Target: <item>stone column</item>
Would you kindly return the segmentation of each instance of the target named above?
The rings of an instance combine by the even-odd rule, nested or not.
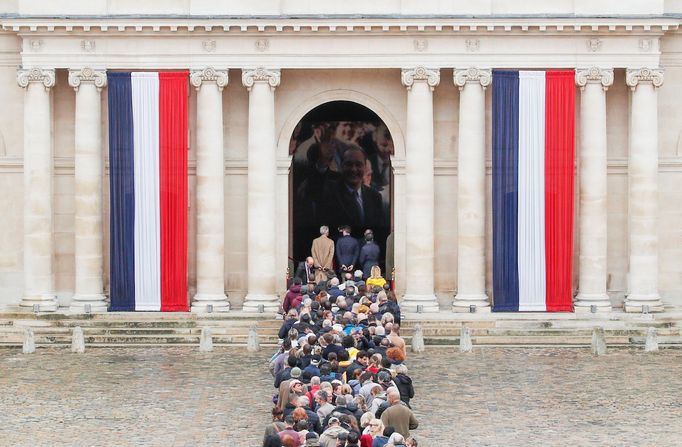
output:
[[[586,69],[577,69],[575,73],[576,84],[581,88],[580,115],[579,178],[579,292],[575,300],[575,312],[590,312],[593,305],[600,312],[611,312],[611,305],[607,291],[607,140],[606,113],[606,90],[612,85],[614,77],[613,69],[602,69],[593,67]]]
[[[630,109],[630,151],[628,165],[629,205],[629,290],[625,302],[625,312],[641,312],[644,306],[648,306],[649,313],[664,311],[658,290],[658,120],[657,89],[663,84],[663,69],[642,69],[627,69],[626,82],[632,91]]]
[[[432,90],[439,84],[440,78],[439,70],[422,67],[411,69],[403,69],[401,75],[402,83],[407,89],[406,167],[406,274],[405,295],[401,305],[406,311],[415,312],[418,308],[425,312],[436,312],[440,309],[434,291],[434,145],[433,118],[433,103]]]
[[[103,291],[102,202],[102,154],[101,89],[105,87],[107,82],[106,71],[84,68],[80,70],[69,70],[69,85],[76,90],[75,122],[75,292],[69,310],[75,313],[83,313],[87,304],[92,312],[107,312],[107,305]]]
[[[490,305],[485,289],[485,111],[485,89],[490,83],[492,78],[491,69],[470,69],[454,71],[454,82],[460,89],[459,123],[458,186],[458,239],[457,294],[453,303],[453,312],[469,312],[471,305],[476,306],[477,311],[490,311]]]
[[[244,311],[256,312],[259,305],[263,305],[265,312],[274,312],[280,307],[276,293],[276,280],[284,276],[284,272],[277,272],[275,255],[276,251],[276,208],[275,204],[277,164],[276,155],[274,97],[275,88],[280,84],[280,71],[260,68],[251,70],[242,70],[242,82],[249,92],[248,141],[248,254],[247,293],[244,304]]]
[[[207,312],[210,305],[213,312],[225,312],[231,309],[225,293],[224,206],[224,163],[222,90],[228,83],[228,71],[206,68],[202,70],[191,70],[190,81],[197,91],[197,127],[196,131],[197,157],[196,167],[197,239],[196,251],[197,289],[192,301],[191,311],[198,313]]]
[[[23,160],[24,194],[23,215],[24,219],[23,256],[24,290],[20,306],[27,308],[39,305],[39,311],[57,311],[58,303],[54,292],[52,259],[53,245],[52,198],[53,194],[50,90],[55,84],[55,69],[30,68],[18,70],[17,79],[19,86],[25,88],[24,111],[24,147]]]

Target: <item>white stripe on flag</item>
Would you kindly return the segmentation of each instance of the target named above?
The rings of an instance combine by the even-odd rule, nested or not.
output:
[[[135,241],[135,310],[160,311],[160,221],[159,174],[159,82],[157,73],[131,73],[133,117],[134,151],[135,217],[134,229]]]
[[[545,73],[540,71],[520,71],[519,76],[519,148],[518,171],[518,258],[519,284],[519,311],[546,311],[545,235],[544,180],[545,176],[544,163],[545,137]]]

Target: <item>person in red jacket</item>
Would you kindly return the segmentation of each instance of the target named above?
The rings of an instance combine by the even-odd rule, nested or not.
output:
[[[301,290],[301,281],[299,278],[295,278],[292,284],[286,294],[282,304],[282,308],[285,314],[292,308],[295,308],[296,302],[300,303],[302,299]]]

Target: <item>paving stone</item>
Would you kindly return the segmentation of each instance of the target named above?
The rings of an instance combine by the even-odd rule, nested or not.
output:
[[[267,367],[271,352],[247,353],[244,348],[216,347],[213,352],[199,352],[192,346],[175,347],[107,348],[90,349],[78,356],[70,355],[68,348],[38,349],[33,356],[22,355],[20,349],[0,349],[0,446],[231,446],[256,447],[262,444],[262,432],[269,420],[270,400],[274,391]],[[425,353],[410,353],[407,363],[417,391],[412,403],[421,426],[413,433],[424,447],[458,446],[603,445],[680,445],[682,430],[682,350],[663,350],[654,355],[636,349],[611,349],[607,356],[593,357],[588,349],[550,348],[475,348],[472,353],[461,354],[457,347],[427,349]]]

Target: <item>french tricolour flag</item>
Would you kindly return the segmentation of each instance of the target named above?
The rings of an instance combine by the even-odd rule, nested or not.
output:
[[[183,72],[110,72],[108,92],[110,179],[110,276],[111,311],[187,311],[187,303],[187,124],[188,72]]]
[[[573,213],[574,181],[574,133],[575,89],[573,71],[517,71],[495,70],[493,74],[493,287],[494,311],[572,311]]]

